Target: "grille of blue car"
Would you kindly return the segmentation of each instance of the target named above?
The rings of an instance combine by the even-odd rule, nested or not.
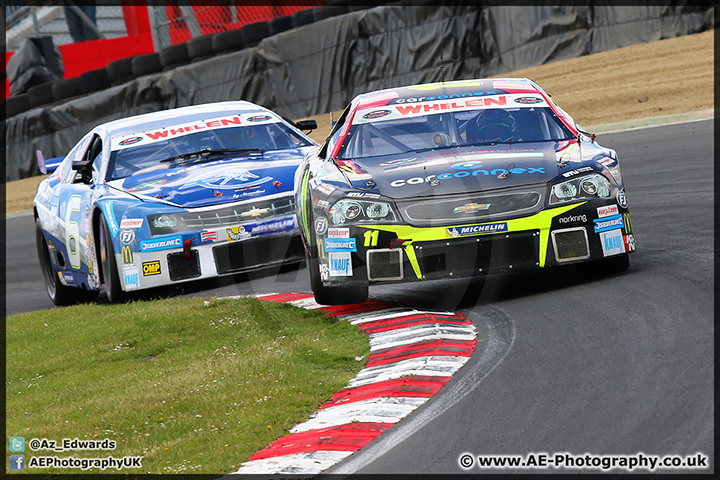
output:
[[[153,224],[153,217],[149,217],[150,232],[155,235],[228,226],[285,216],[294,213],[294,201],[292,197],[256,202],[250,204],[244,204],[218,208],[214,209],[167,215],[176,218],[177,224],[173,227],[158,227]]]

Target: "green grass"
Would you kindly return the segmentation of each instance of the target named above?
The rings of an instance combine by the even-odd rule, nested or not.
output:
[[[368,338],[354,326],[317,312],[251,299],[218,299],[184,298],[115,305],[84,305],[14,315],[6,319],[7,365],[6,372],[6,441],[13,436],[61,441],[65,438],[116,440],[118,446],[113,451],[33,452],[26,447],[26,464],[37,455],[83,458],[143,456],[142,469],[123,470],[119,473],[227,473],[235,470],[250,456],[304,420],[336,391],[344,387],[364,364],[355,358],[369,355]],[[82,473],[79,469],[43,469],[26,469],[24,473]]]

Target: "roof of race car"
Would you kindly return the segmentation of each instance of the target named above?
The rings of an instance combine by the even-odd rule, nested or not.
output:
[[[261,106],[245,101],[229,101],[182,107],[149,113],[115,120],[98,126],[105,130],[113,137],[149,130],[162,128],[174,125],[212,119],[228,114],[233,115],[240,113],[252,113],[259,112],[276,115],[271,111]]]
[[[422,84],[386,89],[358,95],[355,99],[359,109],[388,105],[398,103],[418,102],[449,99],[471,96],[488,96],[506,93],[523,94],[545,94],[540,87],[528,78],[495,78],[491,79],[476,79]]]

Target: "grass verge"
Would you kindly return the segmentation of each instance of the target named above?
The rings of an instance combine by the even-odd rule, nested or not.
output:
[[[117,445],[113,451],[33,452],[26,446],[25,460],[28,467],[33,455],[84,458],[142,456],[142,468],[128,469],[127,473],[224,473],[234,471],[253,454],[304,420],[360,370],[369,351],[368,339],[356,327],[320,313],[253,299],[220,299],[182,298],[131,303],[124,305],[83,305],[14,315],[6,319],[6,431],[9,436],[44,439],[114,440]],[[25,473],[100,473],[99,469],[26,468]]]

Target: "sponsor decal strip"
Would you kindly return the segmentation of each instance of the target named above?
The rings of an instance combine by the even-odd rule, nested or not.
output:
[[[234,473],[291,474],[315,475],[322,472],[369,443],[440,391],[453,374],[468,361],[477,343],[477,332],[471,321],[452,312],[431,312],[396,306],[382,302],[372,301],[354,305],[328,306],[317,304],[312,294],[288,293],[255,296],[263,300],[289,304],[302,308],[324,311],[328,315],[350,322],[368,334],[371,350],[367,364],[345,388],[337,392],[307,421],[293,427],[290,432],[254,455]]]

